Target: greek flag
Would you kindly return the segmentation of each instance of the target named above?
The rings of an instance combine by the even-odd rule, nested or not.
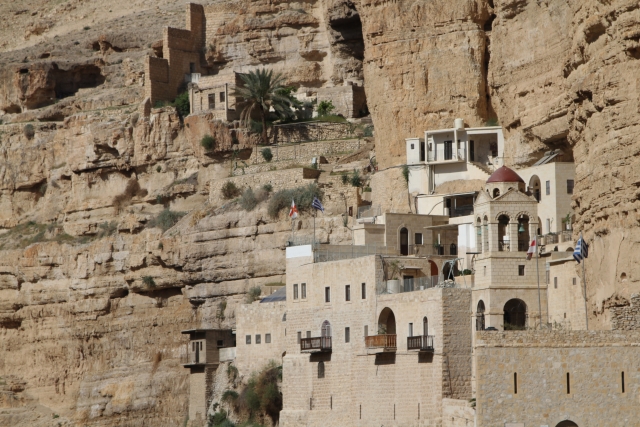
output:
[[[323,212],[324,214],[324,208],[322,204],[318,198],[316,197],[315,196],[312,202],[312,207]]]
[[[578,263],[588,257],[588,244],[583,240],[582,235],[581,235],[577,242],[573,255],[574,258]]]

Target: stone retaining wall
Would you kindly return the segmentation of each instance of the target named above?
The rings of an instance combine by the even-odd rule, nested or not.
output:
[[[611,321],[613,330],[640,330],[640,294],[633,294],[630,299],[631,301],[631,305],[622,307],[611,307]]]

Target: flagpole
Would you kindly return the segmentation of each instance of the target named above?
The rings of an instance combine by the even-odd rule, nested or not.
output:
[[[583,285],[583,292],[585,312],[585,320],[586,330],[588,330],[588,322],[587,299],[586,278],[585,271],[585,267],[586,257],[581,256],[582,260]],[[581,242],[581,246],[580,251],[581,255],[584,253],[584,247],[585,243],[581,231],[580,238]]]
[[[312,246],[315,246],[316,236],[316,232],[315,221],[317,213],[317,209],[314,209],[313,224],[313,239]]]
[[[539,256],[538,237],[536,233],[535,240],[536,262],[537,284],[538,292],[539,314],[540,324],[540,328],[541,330],[542,322],[541,299],[540,283],[539,270]]]

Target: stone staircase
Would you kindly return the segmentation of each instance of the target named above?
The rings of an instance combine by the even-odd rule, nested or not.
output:
[[[471,161],[467,163],[469,163],[479,169],[485,173],[489,176],[493,173],[493,171],[489,166],[482,164],[478,162],[471,162]]]

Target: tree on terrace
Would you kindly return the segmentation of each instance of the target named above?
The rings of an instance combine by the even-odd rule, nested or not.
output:
[[[244,83],[244,87],[236,87],[232,93],[233,96],[243,98],[244,104],[241,114],[241,120],[248,129],[251,123],[251,116],[255,111],[260,117],[262,127],[261,132],[261,136],[263,144],[268,144],[267,124],[267,120],[269,113],[272,108],[281,117],[290,117],[294,114],[292,108],[297,105],[297,100],[291,96],[291,89],[284,86],[284,77],[279,73],[274,74],[272,70],[259,69],[245,74],[241,74],[240,76]]]

